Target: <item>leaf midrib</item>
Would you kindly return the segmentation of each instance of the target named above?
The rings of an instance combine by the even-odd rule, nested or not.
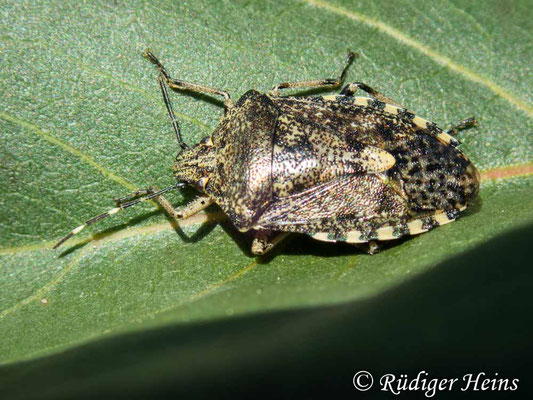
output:
[[[126,233],[115,232],[110,234],[92,234],[88,236],[73,239],[69,242],[73,246],[82,244],[86,244],[92,241],[116,242],[121,240],[127,238],[174,229],[173,222],[168,222],[142,226],[138,228],[133,228],[126,230]],[[533,175],[533,163],[522,164],[503,167],[498,167],[480,171],[482,185],[488,182],[500,180],[505,180]],[[57,240],[26,244],[21,246],[4,247],[0,247],[0,255],[11,255],[28,252],[40,251],[49,248],[50,250]],[[227,217],[221,212],[215,212],[213,213],[201,213],[187,219],[179,222],[180,227],[192,226],[205,223],[215,223],[223,220]]]
[[[523,100],[512,95],[510,91],[498,85],[490,79],[469,69],[469,68],[454,61],[450,58],[441,54],[397,29],[380,20],[368,16],[359,12],[352,11],[340,6],[335,5],[319,0],[298,0],[307,4],[356,21],[361,22],[393,38],[399,42],[416,50],[441,65],[458,74],[465,79],[481,85],[485,87],[517,108],[527,114],[529,118],[533,117],[533,107]]]

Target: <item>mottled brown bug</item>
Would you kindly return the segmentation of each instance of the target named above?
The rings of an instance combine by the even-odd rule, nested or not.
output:
[[[363,83],[346,85],[339,95],[310,97],[280,96],[279,91],[286,88],[335,88],[341,85],[355,53],[350,52],[341,75],[336,79],[283,83],[264,94],[251,89],[234,104],[228,92],[173,79],[152,52],[146,51],[144,55],[160,70],[158,80],[169,115],[181,149],[174,164],[174,174],[178,183],[165,189],[149,188],[115,200],[117,207],[90,220],[59,240],[54,249],[87,226],[142,201],[154,198],[173,218],[182,219],[197,213],[213,203],[217,203],[241,232],[256,231],[251,251],[255,254],[265,254],[288,232],[301,232],[321,241],[359,243],[389,240],[420,233],[454,220],[478,194],[480,174],[465,155],[457,148],[458,142],[452,135],[458,130],[474,126],[476,121],[470,117],[446,133],[434,124],[411,113]],[[167,92],[167,85],[174,89],[219,95],[224,98],[225,112],[213,134],[190,148],[184,143]],[[181,210],[175,210],[163,195],[168,191],[186,186],[193,185],[200,193],[197,199]],[[367,92],[371,97],[354,97],[357,88]]]

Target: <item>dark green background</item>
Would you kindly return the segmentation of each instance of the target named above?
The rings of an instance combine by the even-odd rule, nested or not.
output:
[[[0,363],[0,393],[12,397],[82,397],[99,391],[101,395],[153,396],[188,390],[214,394],[252,391],[260,383],[291,393],[319,394],[321,389],[344,389],[355,396],[350,379],[357,370],[414,374],[423,369],[438,377],[474,370],[521,378],[525,391],[531,348],[529,341],[531,277],[527,255],[533,217],[531,107],[532,13],[528,1],[448,2],[404,1],[259,2],[209,0],[180,2],[162,1],[148,2],[88,2],[84,3],[9,1],[0,3],[0,187]],[[460,220],[420,236],[390,244],[382,253],[370,257],[348,246],[323,243],[293,235],[270,257],[254,260],[248,251],[250,239],[234,231],[216,207],[176,230],[152,204],[141,205],[91,228],[57,252],[49,250],[54,241],[84,220],[113,206],[111,199],[134,188],[173,183],[171,167],[177,149],[157,87],[155,70],[140,54],[150,46],[176,77],[229,90],[235,99],[251,88],[267,90],[280,81],[332,77],[339,71],[348,47],[361,54],[348,73],[347,81],[365,81],[418,114],[444,127],[475,114],[481,127],[460,134],[462,147],[484,175],[479,199]],[[217,101],[171,93],[187,142],[196,142],[214,128],[223,111]],[[171,196],[177,207],[193,197],[192,190]]]

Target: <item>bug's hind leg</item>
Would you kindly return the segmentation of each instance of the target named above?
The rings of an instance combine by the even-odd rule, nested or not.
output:
[[[340,86],[344,80],[345,76],[350,65],[353,60],[358,54],[349,50],[346,62],[340,75],[336,78],[331,79],[313,80],[307,81],[287,82],[281,83],[275,86],[268,94],[275,97],[279,96],[279,90],[283,89],[294,88],[335,88]]]
[[[478,124],[477,120],[473,117],[470,117],[465,119],[459,123],[448,130],[447,129],[446,133],[452,136],[455,136],[460,130],[464,130],[469,129],[473,127],[476,127]]]
[[[352,96],[356,93],[359,88],[364,91],[374,98],[382,102],[400,107],[403,107],[392,100],[364,83],[360,82],[355,82],[345,86],[339,94],[347,96]]]
[[[289,232],[262,231],[257,231],[254,239],[252,243],[251,250],[252,254],[257,255],[263,255],[267,253],[272,250],[275,246],[287,236],[288,236]]]

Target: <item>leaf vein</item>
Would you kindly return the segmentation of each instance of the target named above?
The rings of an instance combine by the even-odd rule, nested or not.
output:
[[[88,249],[86,250],[81,250],[79,254],[58,274],[55,276],[53,280],[49,282],[32,295],[28,297],[9,308],[4,310],[0,314],[0,319],[16,311],[20,308],[43,296],[48,292],[62,280],[74,267],[78,265],[81,259],[86,253]]]
[[[106,241],[116,241],[125,238],[133,237],[137,235],[148,234],[173,229],[172,224],[164,223],[144,226],[139,228],[128,229],[125,233],[97,234],[72,240],[73,245],[87,243],[94,240],[98,240],[104,237]],[[509,166],[489,169],[481,172],[481,177],[482,183],[502,179],[510,179],[525,176],[533,175],[533,163]],[[19,246],[0,248],[0,255],[12,255],[20,253],[38,251],[50,248],[57,241],[49,241],[42,243],[38,243]],[[218,222],[227,217],[221,212],[217,213],[202,213],[179,222],[179,227],[190,226],[205,223]]]
[[[86,154],[48,133],[33,124],[10,115],[0,110],[0,118],[19,126],[30,130],[47,141],[59,147],[65,151],[77,157],[94,168],[107,178],[131,190],[135,190],[136,188],[133,184],[127,181],[123,178],[113,173],[98,163],[92,158]]]
[[[533,117],[533,107],[526,102],[514,96],[506,89],[498,85],[488,78],[481,75],[462,65],[455,62],[447,56],[440,54],[436,51],[412,38],[399,30],[381,21],[358,12],[351,11],[343,7],[330,4],[321,0],[300,0],[310,5],[350,19],[356,21],[361,22],[387,35],[392,37],[401,43],[411,47],[433,60],[474,83],[481,84],[500,97],[504,99],[526,113],[529,117]]]

